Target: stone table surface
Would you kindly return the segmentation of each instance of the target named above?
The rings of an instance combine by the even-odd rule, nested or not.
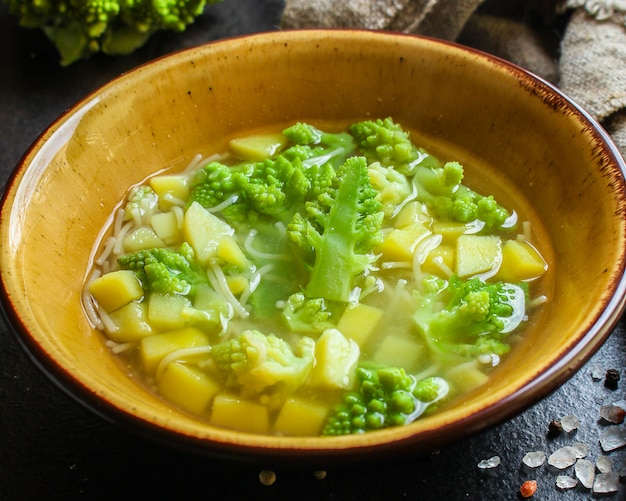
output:
[[[327,468],[325,479],[314,475],[313,467],[277,468],[270,464],[244,463],[191,454],[143,439],[89,412],[49,381],[25,354],[6,322],[0,319],[0,499],[14,500],[49,499],[232,499],[335,499],[496,500],[519,499],[518,489],[525,480],[536,479],[539,487],[534,499],[563,501],[593,498],[589,490],[578,488],[561,492],[555,483],[558,474],[574,475],[573,468],[558,473],[546,465],[530,470],[521,461],[528,451],[543,451],[548,454],[565,445],[581,442],[589,446],[588,458],[593,461],[604,454],[597,439],[606,426],[599,419],[599,406],[625,399],[626,325],[624,318],[602,347],[568,382],[541,401],[506,422],[417,458],[401,458],[383,463],[348,464]],[[145,47],[132,55],[118,58],[97,57],[60,69],[54,51],[40,32],[20,28],[0,3],[0,127],[0,186],[4,186],[17,162],[37,136],[69,107],[101,85],[139,64],[179,49],[221,38],[277,29],[283,5],[280,0],[229,0],[209,7],[203,16],[183,35],[164,34],[151,39]],[[577,431],[550,439],[547,435],[549,421],[573,414],[581,421]],[[590,377],[593,370],[605,371],[611,368],[619,369],[622,380],[615,391]],[[272,468],[278,477],[272,486],[259,482],[259,471]],[[501,463],[494,469],[480,469],[480,461],[499,455]],[[624,448],[607,454],[619,469],[626,457]],[[624,481],[610,499],[626,499]]]

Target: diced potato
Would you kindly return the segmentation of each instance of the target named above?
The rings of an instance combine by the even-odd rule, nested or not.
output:
[[[415,222],[401,229],[394,229],[386,234],[382,243],[376,251],[382,252],[386,260],[397,261],[407,261],[412,262],[415,250],[420,241],[432,233],[425,224],[420,222]]]
[[[131,302],[142,298],[144,294],[141,284],[135,273],[130,270],[119,270],[108,273],[97,278],[92,281],[89,286],[89,290],[96,302],[108,313],[109,313]]]
[[[454,245],[457,239],[467,231],[467,227],[464,223],[456,222],[443,221],[439,221],[434,223],[432,229],[434,233],[442,235],[442,243],[447,244]]]
[[[331,388],[348,389],[352,387],[354,382],[356,367],[360,353],[359,345],[353,340],[346,337],[337,329],[328,329],[318,338],[315,348],[315,358],[316,362],[310,377],[310,385],[323,386]]]
[[[246,277],[240,275],[236,276],[226,276],[226,281],[231,292],[236,296],[240,295],[244,290],[248,287],[249,281]]]
[[[328,413],[328,408],[324,405],[311,403],[299,398],[289,398],[283,406],[278,416],[274,425],[274,432],[282,435],[297,436],[319,436]]]
[[[198,414],[207,408],[211,400],[221,390],[221,385],[212,377],[198,370],[183,363],[177,362],[171,362],[166,366],[157,383],[158,389],[161,395],[173,403],[186,410],[193,413]]]
[[[234,234],[234,229],[225,222],[205,209],[197,202],[193,202],[186,212],[184,217],[183,232],[185,238],[190,244],[194,250],[196,256],[200,263],[205,264],[213,257],[217,254],[218,245],[224,236]]]
[[[249,260],[239,246],[233,237],[229,235],[224,235],[222,239],[219,242],[217,248],[217,256],[225,262],[244,268],[249,265]]]
[[[429,252],[424,262],[421,266],[421,270],[425,273],[427,273],[445,277],[447,270],[453,271],[455,268],[455,249],[448,245],[440,245]]]
[[[191,302],[186,297],[179,295],[152,293],[148,300],[148,317],[151,324],[156,328],[160,330],[169,330],[178,329],[184,327],[186,323],[186,319],[183,315],[183,309],[191,305]]]
[[[159,238],[153,229],[149,227],[140,227],[126,235],[123,239],[124,252],[133,252],[158,247],[165,247],[165,244],[163,240]]]
[[[547,265],[545,261],[533,246],[526,242],[514,240],[507,240],[502,247],[502,263],[496,277],[499,280],[510,282],[516,282],[536,278],[540,276],[545,272]]]
[[[262,434],[266,434],[270,432],[269,416],[267,407],[258,403],[241,399],[233,395],[223,393],[214,396],[210,421],[214,426],[224,427],[246,432]]]
[[[189,195],[188,177],[184,175],[161,175],[151,178],[149,183],[151,188],[156,192],[159,197],[159,206],[161,210],[167,210],[173,206],[172,202],[168,201],[168,197],[183,201],[187,199]]]
[[[470,235],[462,235],[457,239],[456,258],[456,272],[460,278],[464,278],[497,270],[501,263],[502,259],[502,247],[500,237],[496,236]]]
[[[448,373],[447,378],[462,394],[473,390],[485,384],[489,378],[488,375],[481,371],[474,360],[460,365],[452,369]]]
[[[146,373],[154,373],[161,359],[168,354],[174,351],[186,348],[190,348],[209,345],[209,340],[207,334],[196,328],[188,327],[183,329],[147,336],[141,340],[139,350],[141,362]]]
[[[178,219],[175,213],[171,211],[164,212],[153,215],[150,223],[156,235],[167,245],[171,245],[182,240],[182,231],[178,224]]]
[[[131,302],[109,314],[111,319],[118,329],[110,332],[107,330],[108,337],[113,341],[121,343],[137,341],[144,337],[152,334],[153,330],[148,320],[146,302],[131,301]]]
[[[423,208],[423,204],[414,200],[405,205],[400,211],[395,218],[394,226],[397,228],[403,228],[417,222],[426,224],[430,224],[433,218],[425,212]]]
[[[360,303],[353,307],[348,307],[340,319],[337,325],[337,329],[347,337],[354,340],[361,348],[363,347],[372,333],[376,328],[384,313],[383,309]]]
[[[409,339],[393,335],[388,335],[382,341],[380,345],[374,354],[373,361],[390,366],[402,367],[408,370],[413,370],[417,364],[423,351],[423,347],[414,341]]]
[[[231,150],[235,155],[244,160],[261,161],[271,157],[280,151],[287,143],[287,138],[281,133],[270,134],[254,135],[231,140],[229,144]]]

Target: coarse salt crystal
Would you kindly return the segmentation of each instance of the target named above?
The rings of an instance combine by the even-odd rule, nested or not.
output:
[[[618,491],[619,487],[619,474],[616,472],[611,472],[607,473],[602,473],[597,475],[594,482],[593,487],[593,494],[606,494]]]
[[[610,427],[602,431],[600,438],[600,443],[603,450],[607,452],[618,449],[626,445],[626,431],[616,427]]]
[[[556,479],[556,484],[557,488],[564,490],[571,489],[577,486],[578,480],[568,476],[564,475],[559,475]]]
[[[533,451],[527,453],[522,460],[525,465],[531,468],[536,468],[544,464],[546,458],[546,454],[542,451]]]
[[[589,461],[585,459],[578,459],[575,465],[575,472],[576,476],[583,486],[588,489],[591,489],[594,483],[595,473],[595,468],[593,464]]]
[[[565,446],[553,452],[548,458],[548,464],[558,469],[565,469],[576,463],[577,459],[577,452],[575,448],[570,446]]]
[[[497,467],[500,463],[500,457],[496,455],[490,458],[480,461],[477,466],[482,469],[488,469]]]
[[[585,443],[577,442],[572,445],[576,453],[576,457],[579,459],[581,458],[585,458],[588,454],[588,447]]]
[[[613,469],[613,463],[611,459],[609,457],[605,456],[601,456],[597,458],[596,463],[596,467],[600,473],[607,473],[612,471]]]
[[[579,419],[575,416],[570,414],[565,416],[561,419],[561,424],[563,429],[566,433],[570,433],[578,428],[580,424]]]
[[[592,379],[598,381],[602,380],[605,374],[605,372],[602,367],[597,366],[593,366],[591,370],[591,375]]]
[[[606,421],[613,424],[619,424],[623,423],[626,415],[626,410],[618,406],[614,405],[606,405],[600,407],[600,417]]]

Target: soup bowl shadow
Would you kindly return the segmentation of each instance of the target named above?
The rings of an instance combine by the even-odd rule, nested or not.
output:
[[[422,453],[504,421],[540,400],[572,376],[606,340],[624,310],[626,236],[624,162],[606,132],[588,114],[550,84],[500,59],[453,44],[416,36],[355,30],[305,30],[270,33],[224,40],[181,51],[136,68],[85,97],[44,131],[22,158],[3,192],[1,219],[2,308],[21,343],[37,365],[64,390],[98,414],[149,438],[202,453],[242,459],[268,458],[297,462],[369,459]],[[246,131],[297,121],[340,122],[388,116],[424,137],[454,148],[462,162],[476,160],[491,166],[527,200],[544,224],[554,249],[549,262],[555,285],[541,323],[508,357],[490,381],[449,406],[410,425],[355,436],[333,437],[270,437],[216,428],[176,410],[132,379],[110,353],[100,332],[91,326],[80,302],[94,243],[114,208],[129,187],[163,167],[182,168],[196,154],[223,150],[229,138]]]

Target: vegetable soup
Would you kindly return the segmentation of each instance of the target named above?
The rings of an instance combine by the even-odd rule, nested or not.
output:
[[[200,416],[210,424],[251,433],[308,436],[361,433],[410,423],[485,384],[509,352],[539,320],[543,306],[550,298],[551,245],[533,210],[502,179],[470,157],[467,168],[445,148],[420,144],[399,124],[388,118],[355,122],[341,131],[301,122],[276,130],[233,138],[223,154],[194,158],[183,172],[164,170],[128,190],[96,246],[83,297],[84,309],[95,327],[101,330],[112,353],[131,366],[136,377],[178,409]]]

